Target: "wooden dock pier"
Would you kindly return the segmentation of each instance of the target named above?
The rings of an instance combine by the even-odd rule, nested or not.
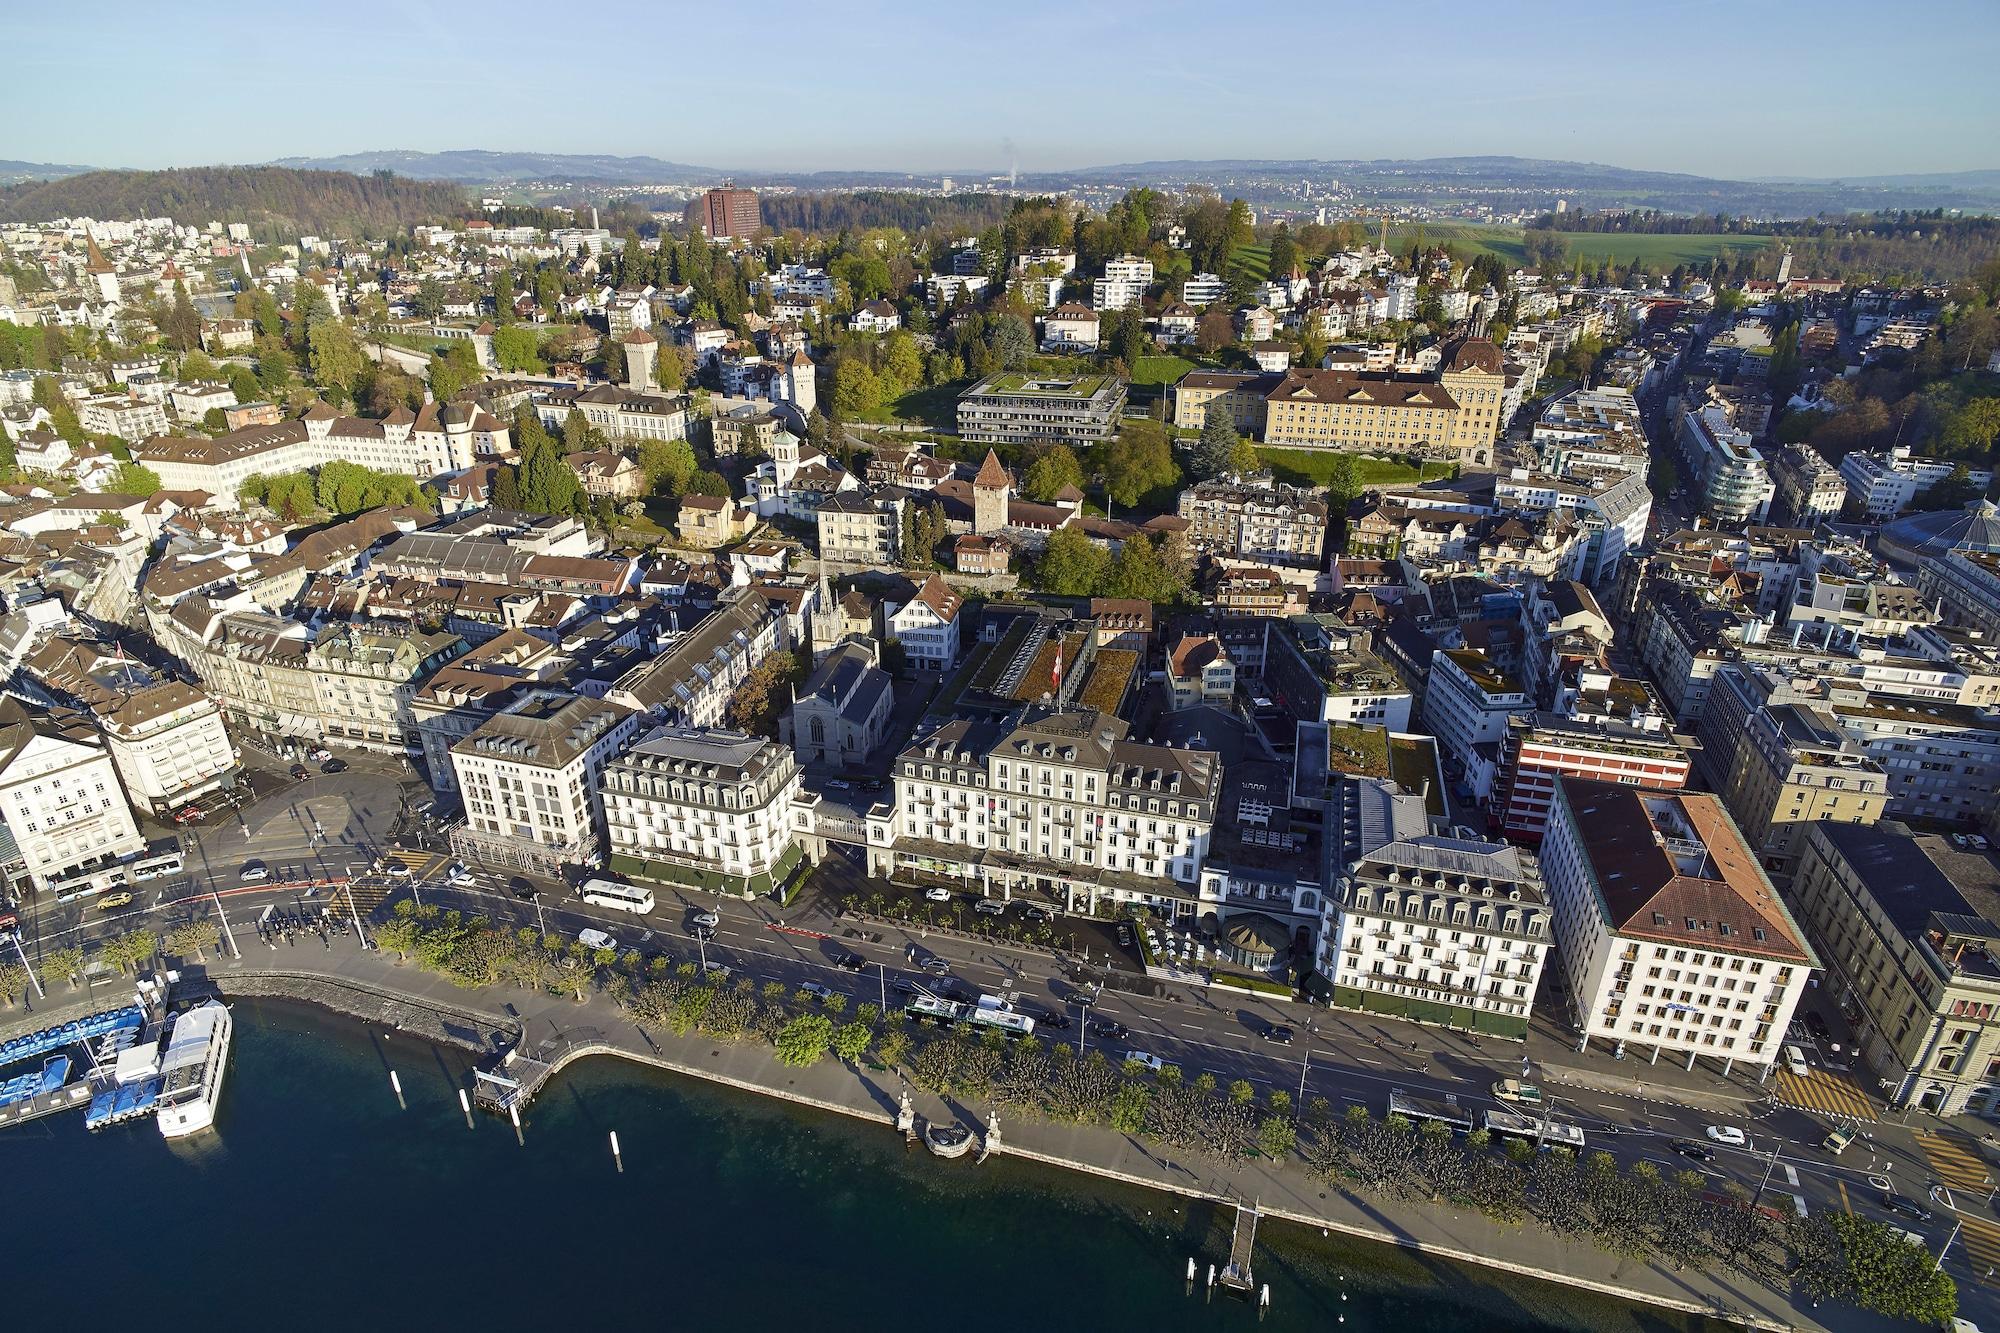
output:
[[[1251,1263],[1257,1225],[1261,1213],[1256,1205],[1245,1206],[1238,1203],[1229,1261],[1217,1275],[1217,1281],[1226,1288],[1249,1295],[1257,1292]]]

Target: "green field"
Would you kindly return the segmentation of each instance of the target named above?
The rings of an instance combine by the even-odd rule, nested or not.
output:
[[[1271,469],[1278,480],[1297,485],[1326,486],[1330,483],[1333,460],[1344,455],[1332,450],[1306,450],[1260,447],[1256,448],[1260,459]],[[1356,481],[1364,488],[1418,481],[1429,477],[1428,464],[1421,471],[1396,459],[1354,456]],[[1439,477],[1451,476],[1450,465],[1440,464]]]
[[[1603,233],[1564,233],[1570,255],[1626,263],[1638,258],[1666,270],[1682,263],[1704,263],[1725,249],[1737,254],[1766,247],[1775,239],[1769,236],[1736,234],[1666,235]],[[1399,252],[1421,236],[1425,244],[1450,244],[1463,256],[1481,252],[1491,253],[1514,265],[1527,264],[1522,228],[1452,223],[1393,225],[1390,229],[1390,249]]]
[[[1161,386],[1176,383],[1185,374],[1198,368],[1197,363],[1182,357],[1173,355],[1140,356],[1132,368],[1131,384],[1136,387]]]
[[[1235,247],[1231,252],[1230,263],[1232,270],[1240,269],[1260,283],[1268,278],[1269,262],[1269,246],[1264,244]]]

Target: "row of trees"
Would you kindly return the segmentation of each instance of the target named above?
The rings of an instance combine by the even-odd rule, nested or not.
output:
[[[1415,1123],[1397,1114],[1378,1120],[1362,1105],[1337,1116],[1323,1099],[1314,1099],[1305,1118],[1302,1153],[1310,1171],[1334,1186],[1390,1199],[1475,1212],[1507,1225],[1530,1220],[1564,1238],[1583,1240],[1620,1257],[1687,1268],[1727,1269],[1773,1286],[1790,1283],[1813,1300],[1841,1300],[1894,1317],[1942,1325],[1956,1308],[1955,1286],[1923,1247],[1909,1244],[1893,1226],[1840,1211],[1804,1218],[1786,1193],[1772,1196],[1778,1207],[1764,1208],[1740,1185],[1717,1190],[1696,1170],[1664,1171],[1646,1161],[1624,1168],[1607,1152],[1575,1153],[1560,1147],[1539,1152],[1518,1138],[1499,1143],[1481,1129],[1460,1140],[1441,1122]]]
[[[1034,582],[1045,591],[1060,596],[1094,596],[1132,598],[1157,603],[1176,603],[1188,594],[1194,565],[1182,534],[1169,534],[1158,541],[1142,532],[1128,537],[1114,556],[1075,527],[1065,527],[1054,532],[1033,567]]]

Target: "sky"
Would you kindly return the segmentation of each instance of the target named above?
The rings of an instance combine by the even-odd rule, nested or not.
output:
[[[958,0],[773,0],[575,7],[501,0],[446,5],[423,0],[198,0],[190,6],[111,1],[19,7],[8,19],[9,75],[0,85],[0,159],[153,168],[400,148],[640,154],[727,170],[1043,171],[1147,160],[1235,158],[1405,158],[1501,153],[1717,176],[1842,176],[2000,168],[2000,2],[1983,0],[1304,0],[1281,6],[1256,0]]]

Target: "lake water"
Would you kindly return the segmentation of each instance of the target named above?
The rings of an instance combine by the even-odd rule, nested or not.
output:
[[[148,1122],[89,1135],[75,1112],[0,1133],[0,1170],[7,1184],[5,1327],[23,1329],[105,1318],[208,1330],[611,1327],[838,1330],[920,1326],[936,1333],[1201,1330],[1681,1330],[1702,1322],[1265,1222],[1255,1268],[1274,1300],[1262,1324],[1249,1304],[1184,1295],[1185,1262],[1226,1258],[1229,1215],[1168,1197],[1002,1158],[980,1167],[909,1153],[889,1130],[600,1058],[571,1067],[532,1107],[522,1148],[507,1123],[477,1114],[469,1131],[457,1105],[468,1057],[300,1005],[238,1002],[235,1043],[217,1131],[169,1145]],[[625,1171],[615,1171],[606,1136],[618,1130]],[[399,1110],[388,1080],[398,1071],[410,1109]]]

